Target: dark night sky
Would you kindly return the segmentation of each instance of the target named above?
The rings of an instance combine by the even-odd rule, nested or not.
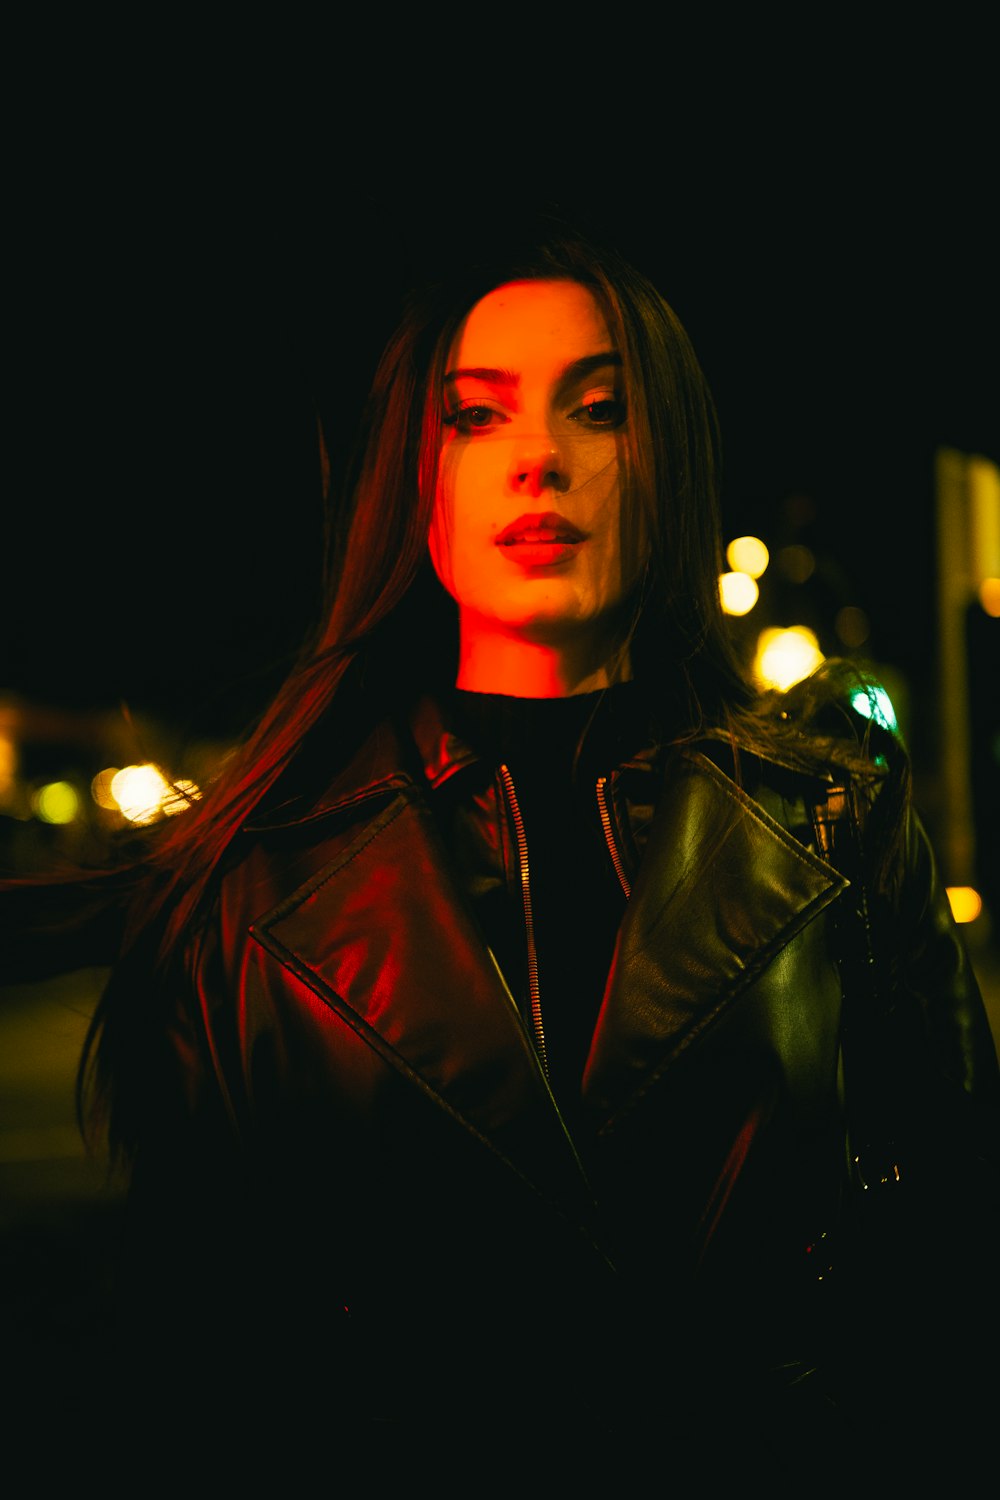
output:
[[[942,444],[1000,459],[1000,332],[985,143],[930,135],[903,152],[890,136],[845,149],[832,137],[808,158],[762,154],[759,140],[731,139],[724,155],[688,156],[685,170],[594,157],[581,172],[496,173],[491,158],[459,190],[449,181],[422,181],[398,159],[364,170],[331,163],[323,180],[275,181],[267,193],[166,155],[139,180],[110,169],[82,183],[69,161],[63,235],[22,228],[23,382],[14,414],[27,459],[13,501],[15,536],[4,603],[0,688],[76,709],[128,703],[197,728],[226,730],[264,698],[309,616],[318,583],[320,519],[314,420],[320,409],[335,443],[347,443],[366,383],[407,281],[516,214],[552,210],[612,240],[658,283],[689,331],[719,405],[724,445],[726,531],[780,539],[792,497],[806,496],[814,512],[810,537],[828,556],[844,598],[870,613],[872,654],[925,684],[933,649],[933,454]]]

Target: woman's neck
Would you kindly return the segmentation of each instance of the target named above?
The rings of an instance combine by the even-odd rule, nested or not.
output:
[[[628,653],[591,638],[584,643],[568,642],[556,644],[493,633],[482,634],[462,629],[460,639],[459,665],[456,686],[465,691],[529,698],[558,698],[590,693],[632,679]]]

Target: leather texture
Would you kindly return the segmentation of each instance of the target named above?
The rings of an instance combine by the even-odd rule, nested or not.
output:
[[[165,1325],[198,1307],[255,1366],[296,1368],[304,1341],[317,1340],[340,1401],[390,1422],[425,1421],[429,1409],[518,1410],[524,1369],[541,1361],[550,1412],[636,1413],[648,1402],[699,1411],[718,1399],[717,1379],[757,1404],[821,1367],[829,1335],[830,1250],[851,1186],[841,1050],[842,980],[835,915],[851,881],[816,849],[814,814],[828,783],[744,753],[737,782],[728,748],[714,741],[607,766],[613,838],[631,887],[574,1116],[564,1119],[551,1092],[525,1017],[523,973],[500,972],[482,915],[484,894],[499,881],[517,892],[513,834],[496,772],[446,731],[426,704],[409,725],[381,725],[322,791],[286,797],[247,826],[221,879],[214,913],[190,954],[187,983],[172,993],[164,1053],[150,1069],[150,1100],[160,1128],[137,1167],[136,1201],[150,1205],[144,1232],[175,1285]],[[875,911],[881,952],[892,951],[892,1001],[958,1152],[989,1156],[1000,1088],[993,1037],[921,823],[909,814],[900,897]],[[657,1349],[659,1377],[637,1376]]]

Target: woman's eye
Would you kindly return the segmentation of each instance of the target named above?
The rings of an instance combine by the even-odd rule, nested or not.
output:
[[[589,400],[571,414],[573,419],[585,426],[593,427],[612,428],[620,426],[625,418],[625,407],[623,402],[613,397],[603,397]]]
[[[480,403],[471,403],[445,415],[443,420],[446,425],[454,427],[460,432],[466,435],[489,430],[494,426],[505,424],[509,419],[505,414],[490,406]]]

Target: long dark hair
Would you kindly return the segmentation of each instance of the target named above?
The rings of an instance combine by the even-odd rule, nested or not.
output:
[[[162,938],[169,949],[201,905],[207,881],[237,829],[301,749],[341,693],[351,692],[351,713],[380,711],[414,691],[454,683],[457,641],[456,609],[433,575],[427,552],[442,416],[441,397],[447,354],[458,325],[478,298],[505,280],[563,277],[593,288],[622,356],[629,418],[623,496],[642,524],[648,557],[628,625],[635,676],[661,678],[674,699],[682,691],[688,726],[719,722],[726,709],[745,705],[752,696],[735,658],[717,593],[722,551],[718,490],[719,448],[715,414],[709,391],[684,329],[657,290],[614,252],[565,237],[499,263],[488,260],[411,295],[377,368],[363,419],[363,438],[331,516],[325,606],[294,667],[259,723],[236,750],[208,794],[151,840],[149,862],[158,872],[157,906],[170,906]]]
[[[650,281],[613,251],[564,234],[499,259],[484,259],[413,293],[376,369],[357,447],[330,510],[326,605],[285,684],[201,800],[151,832],[145,858],[134,869],[140,890],[128,909],[120,961],[95,1015],[81,1066],[78,1100],[111,1096],[110,1143],[128,1153],[132,1129],[120,1086],[120,1059],[135,1069],[136,1008],[150,1003],[133,975],[157,973],[161,985],[208,904],[214,874],[241,826],[321,728],[334,744],[420,692],[453,686],[457,661],[457,613],[430,566],[427,549],[441,433],[443,380],[449,348],[463,317],[486,292],[512,279],[571,279],[593,290],[621,356],[629,421],[622,487],[623,510],[642,531],[647,559],[625,625],[633,673],[650,687],[650,699],[668,704],[673,737],[689,739],[708,729],[741,737],[765,751],[781,737],[787,756],[788,732],[771,708],[760,710],[735,654],[717,591],[722,562],[719,441],[714,406],[699,364],[679,319]],[[816,766],[820,756],[804,731],[797,741],[802,764]]]

